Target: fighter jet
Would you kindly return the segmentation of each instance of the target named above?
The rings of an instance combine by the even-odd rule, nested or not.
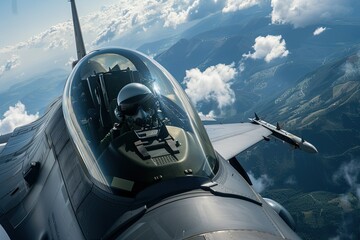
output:
[[[0,162],[0,229],[11,239],[191,239],[300,239],[294,231],[296,225],[289,212],[278,203],[270,199],[265,199],[251,187],[251,180],[236,158],[239,153],[272,134],[281,138],[286,135],[300,149],[309,149],[286,132],[272,127],[257,119],[247,123],[203,125],[196,111],[178,82],[157,62],[143,54],[133,50],[118,48],[103,48],[86,54],[74,0],[71,1],[78,57],[67,80],[63,96],[53,101],[44,115],[33,123],[17,128],[11,133],[1,137]]]

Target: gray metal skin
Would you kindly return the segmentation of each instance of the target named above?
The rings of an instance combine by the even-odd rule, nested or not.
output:
[[[197,177],[191,175],[160,182],[144,189],[133,198],[123,197],[106,192],[93,183],[69,134],[65,121],[62,108],[62,99],[58,98],[50,105],[45,115],[31,124],[15,129],[11,136],[7,135],[0,140],[7,143],[0,151],[0,223],[11,239],[151,239],[189,239],[193,240],[208,239],[300,239],[296,234],[261,196],[253,190],[249,179],[245,172],[218,155],[218,171],[212,179]],[[75,33],[78,47],[79,59],[86,54],[81,35]],[[75,7],[75,1],[71,0],[73,11],[75,31],[81,32]]]
[[[62,115],[61,106],[61,99],[57,99],[49,108],[45,115],[36,121],[28,125],[16,129],[12,134],[6,146],[0,154],[0,222],[11,239],[71,239],[82,238],[82,233],[79,227],[69,199],[68,190],[66,187],[59,161],[65,157],[65,147],[69,139],[66,139],[66,131]],[[39,167],[31,168],[31,163],[37,163]]]
[[[133,199],[112,195],[100,189],[93,184],[87,175],[67,131],[63,116],[61,100],[57,99],[44,116],[31,124],[16,129],[4,149],[0,154],[0,223],[12,239],[144,239],[220,239],[239,238],[262,239],[300,239],[267,203],[226,160],[219,158],[219,170],[213,179],[205,179],[190,176],[156,184],[142,191]],[[38,162],[41,166],[32,180],[25,180],[24,173],[30,168],[31,162]]]

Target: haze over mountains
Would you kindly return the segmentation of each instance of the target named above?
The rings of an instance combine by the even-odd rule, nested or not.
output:
[[[261,143],[238,157],[240,161],[251,174],[254,184],[261,186],[262,194],[280,202],[294,215],[300,236],[305,239],[360,239],[360,134],[360,28],[359,3],[355,1],[344,1],[347,7],[352,3],[353,11],[346,10],[333,1],[323,0],[318,4],[324,4],[321,11],[309,14],[306,21],[278,9],[274,15],[274,9],[281,3],[262,1],[246,1],[255,3],[253,7],[225,14],[215,9],[225,9],[224,0],[207,7],[202,16],[193,16],[196,20],[169,30],[154,42],[146,42],[137,49],[151,55],[168,70],[181,84],[202,114],[216,117],[219,122],[245,121],[256,112],[267,121],[275,123],[277,120],[285,128],[315,144],[320,153],[316,155],[309,155],[298,151],[294,151],[279,142]],[[25,104],[29,113],[43,112],[46,105],[57,96],[61,94],[67,72],[63,70],[48,69],[46,73],[14,86],[0,95],[0,113],[4,113],[10,106],[20,100]],[[120,40],[111,43],[118,44],[131,41],[131,33]],[[136,39],[138,43],[146,40],[146,34],[140,39]],[[132,32],[138,32],[145,26],[140,26]]]
[[[209,17],[183,34],[187,37],[182,38],[171,47],[154,58],[162,64],[186,87],[187,69],[196,68],[201,72],[220,63],[236,68],[237,74],[232,80],[225,83],[230,85],[235,97],[233,104],[222,109],[214,99],[205,98],[197,103],[199,112],[212,114],[219,117],[222,122],[245,120],[256,112],[269,121],[278,121],[286,128],[314,143],[321,153],[316,156],[311,156],[290,150],[277,144],[263,144],[239,156],[242,163],[266,188],[264,194],[282,202],[295,216],[301,236],[306,239],[355,239],[360,237],[360,229],[356,223],[360,222],[360,173],[360,129],[358,125],[360,118],[360,22],[358,18],[340,19],[322,26],[312,25],[302,28],[294,28],[288,25],[270,25],[264,8],[254,8],[246,12],[238,12],[225,18],[220,14]],[[256,50],[254,40],[259,36],[280,36],[286,43],[287,55],[270,60],[247,57]],[[146,45],[139,49],[145,51],[155,51],[159,47],[155,43]],[[199,28],[209,30],[195,34]]]
[[[246,12],[237,12],[231,15],[214,14],[184,33],[188,38],[182,38],[170,48],[156,56],[155,59],[165,66],[180,82],[184,79],[187,70],[194,68],[204,71],[207,67],[216,65],[220,63],[227,64],[235,63],[239,73],[232,84],[232,88],[235,92],[237,97],[236,107],[239,113],[246,111],[250,113],[255,103],[261,105],[267,102],[272,98],[274,93],[279,93],[291,86],[301,77],[322,65],[348,55],[356,54],[357,41],[360,37],[359,26],[359,21],[349,22],[340,21],[326,26],[326,30],[320,35],[312,34],[319,25],[312,25],[305,28],[294,29],[291,25],[270,25],[266,10],[254,8]],[[268,62],[243,56],[254,51],[253,47],[255,39],[260,36],[278,36],[286,43],[285,47],[289,53],[286,57],[280,57],[272,59]],[[157,43],[140,47],[140,51],[151,52],[157,47]],[[213,29],[195,34],[203,26],[213,26]],[[272,44],[269,39],[268,44]],[[246,95],[240,94],[246,92]]]

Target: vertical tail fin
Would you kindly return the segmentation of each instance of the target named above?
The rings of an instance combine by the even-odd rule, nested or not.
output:
[[[75,40],[76,44],[77,56],[78,60],[73,63],[73,67],[75,66],[78,61],[86,55],[86,52],[83,39],[78,16],[75,3],[75,0],[69,0],[71,4],[72,14],[74,28]]]

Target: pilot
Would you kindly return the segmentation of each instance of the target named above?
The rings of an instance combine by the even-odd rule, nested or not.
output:
[[[156,117],[156,113],[158,112],[159,105],[154,95],[149,88],[142,84],[138,83],[129,83],[119,91],[117,98],[117,105],[114,111],[115,116],[118,120],[108,134],[101,140],[101,144],[108,145],[109,141],[115,138],[128,131],[133,130],[137,130],[150,129],[158,125],[158,121]]]
[[[134,129],[136,130],[144,128],[149,128],[153,127],[155,114],[157,110],[157,102],[153,94],[149,88],[142,84],[138,83],[130,83],[121,89],[117,97],[117,106],[114,112],[117,119],[121,122],[126,122],[126,123],[130,129]]]

